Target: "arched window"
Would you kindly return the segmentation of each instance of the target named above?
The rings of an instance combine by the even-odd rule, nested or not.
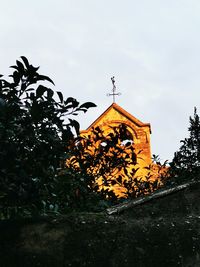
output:
[[[134,143],[134,139],[132,134],[131,133],[127,128],[126,126],[126,129],[124,133],[124,137],[122,134],[122,138],[121,145],[123,146],[132,145]]]

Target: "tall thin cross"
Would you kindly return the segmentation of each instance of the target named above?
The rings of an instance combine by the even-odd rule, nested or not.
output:
[[[115,76],[111,77],[112,85],[113,83],[112,93],[107,94],[107,96],[113,96],[113,103],[115,103],[115,96],[118,96],[122,94],[120,93],[116,93],[116,92],[115,77],[113,77]]]

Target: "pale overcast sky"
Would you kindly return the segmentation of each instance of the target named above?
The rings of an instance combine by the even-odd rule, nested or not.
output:
[[[152,153],[160,155],[161,160],[172,159],[174,152],[180,147],[180,140],[186,137],[189,124],[189,116],[193,114],[194,105],[200,110],[200,0],[122,0],[9,0],[0,0],[0,73],[7,75],[9,71],[8,67],[13,64],[22,55],[26,56],[33,65],[40,66],[41,73],[47,75],[53,79],[56,85],[55,89],[62,91],[66,97],[71,96],[77,98],[80,102],[93,101],[98,107],[90,110],[87,114],[77,118],[83,130],[112,103],[112,99],[105,96],[112,89],[111,76],[115,76],[117,89],[122,95],[115,101],[130,113],[142,121],[151,123],[152,130],[151,141]]]

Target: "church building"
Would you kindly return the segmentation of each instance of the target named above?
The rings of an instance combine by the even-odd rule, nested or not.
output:
[[[82,131],[82,134],[89,135],[93,128],[99,127],[101,129],[106,133],[109,133],[111,127],[116,127],[123,123],[126,126],[129,133],[130,139],[133,141],[136,155],[137,155],[137,164],[139,168],[137,175],[140,176],[144,176],[147,172],[144,168],[148,166],[152,163],[151,156],[151,149],[150,140],[151,128],[150,123],[144,123],[139,120],[125,110],[116,103],[112,103],[85,131]]]
[[[121,94],[116,92],[115,80],[113,76],[111,79],[113,86],[112,91],[113,92],[107,95],[113,97],[113,102],[94,122],[84,131],[81,133],[88,136],[94,128],[98,127],[104,131],[104,133],[109,134],[111,127],[116,127],[123,123],[126,127],[128,132],[129,132],[130,140],[133,142],[136,155],[137,155],[137,167],[139,168],[137,172],[137,177],[143,178],[147,176],[149,171],[145,168],[152,164],[151,153],[151,145],[150,141],[151,127],[150,123],[144,123],[139,120],[132,115],[117,104],[115,102],[115,97]]]
[[[151,147],[150,134],[151,136],[151,127],[150,123],[145,123],[141,121],[128,112],[120,106],[115,102],[115,96],[120,94],[116,92],[114,77],[112,77],[113,88],[112,93],[108,95],[113,97],[113,103],[85,130],[81,131],[82,136],[88,137],[92,136],[92,132],[97,128],[101,129],[106,136],[112,133],[112,129],[119,127],[121,125],[125,125],[127,133],[126,134],[129,140],[123,140],[130,143],[130,141],[136,155],[136,163],[134,164],[134,168],[136,171],[132,177],[132,167],[127,169],[127,175],[123,173],[123,179],[127,179],[127,182],[130,178],[130,174],[133,179],[137,178],[140,184],[142,180],[141,186],[146,186],[145,183],[150,183],[151,190],[154,190],[154,183],[156,188],[163,184],[159,178],[161,173],[161,167],[158,165],[152,162]],[[120,186],[118,182],[119,185],[109,186],[109,190],[111,189],[115,194],[119,196],[123,196],[126,191],[123,186]],[[117,180],[119,173],[114,173],[110,176]],[[97,183],[102,185],[102,180],[100,179]],[[95,173],[95,167],[94,170]]]
[[[84,167],[89,175],[96,177],[96,180],[92,183],[92,187],[97,187],[99,191],[104,190],[112,191],[117,197],[126,197],[130,196],[129,193],[134,194],[137,196],[141,193],[149,193],[162,186],[162,182],[161,175],[168,170],[167,169],[158,164],[152,162],[150,134],[151,136],[151,127],[150,123],[144,123],[121,107],[115,101],[115,96],[119,95],[116,91],[114,77],[112,77],[113,88],[112,93],[108,95],[113,97],[113,102],[86,130],[80,131],[81,138],[78,144],[79,146],[84,148],[83,154],[80,154],[82,150],[78,153],[82,163],[80,165],[76,158],[72,157],[67,163],[68,165],[75,163],[74,167],[79,171],[80,166]],[[123,129],[122,133],[115,139],[111,139],[115,132],[121,129]],[[115,146],[111,147],[108,145],[110,141]],[[128,165],[120,165],[122,161],[124,164],[128,161]],[[95,133],[97,133],[97,138],[96,140]],[[99,158],[95,158],[97,154]],[[95,159],[92,161],[89,159]]]

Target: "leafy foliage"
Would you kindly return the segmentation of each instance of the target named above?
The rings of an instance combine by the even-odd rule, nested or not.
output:
[[[5,80],[1,74],[0,79],[0,177],[0,208],[6,218],[15,213],[20,213],[20,211],[31,213],[40,210],[44,208],[48,210],[55,206],[56,193],[55,188],[61,162],[64,160],[68,152],[67,144],[69,144],[74,137],[74,128],[78,136],[79,133],[79,125],[77,121],[72,119],[66,121],[65,116],[74,115],[81,111],[86,112],[88,108],[96,106],[90,102],[80,105],[76,99],[70,97],[65,100],[61,92],[56,92],[44,85],[48,82],[54,84],[52,80],[48,77],[38,73],[39,67],[32,66],[25,57],[21,57],[21,61],[16,60],[16,65],[12,66],[14,70],[10,81]]]
[[[129,143],[123,145],[121,142],[127,138],[126,130],[126,126],[122,124],[118,127],[110,127],[110,130],[108,134],[104,133],[104,131],[98,127],[94,128],[92,132],[88,135],[78,137],[72,145],[71,150],[72,153],[70,157],[67,161],[68,168],[81,174],[86,180],[89,176],[89,181],[86,181],[87,186],[94,191],[100,191],[103,196],[108,197],[114,197],[115,195],[111,189],[115,184],[121,185],[122,181],[122,177],[127,173],[127,168],[133,167],[136,163],[136,157],[133,146]]]
[[[173,160],[171,164],[171,175],[175,178],[176,182],[179,182],[183,180],[188,180],[193,178],[198,179],[198,178],[200,174],[200,121],[198,113],[197,115],[197,110],[198,109],[194,108],[194,116],[189,118],[190,125],[188,129],[189,131],[189,137],[182,140],[181,141],[182,144],[180,148],[175,154]]]
[[[155,190],[160,186],[158,179],[152,179],[152,166],[146,167],[148,168],[147,177],[140,177],[136,174],[139,168],[137,164],[137,156],[135,152],[133,140],[130,140],[130,136],[125,124],[121,124],[119,127],[109,127],[109,131],[104,131],[98,127],[94,128],[90,134],[83,134],[72,142],[71,154],[67,161],[67,167],[80,176],[85,183],[87,190],[91,192],[97,192],[104,199],[115,201],[118,199],[132,198],[153,192]],[[78,189],[80,197],[86,193]]]

